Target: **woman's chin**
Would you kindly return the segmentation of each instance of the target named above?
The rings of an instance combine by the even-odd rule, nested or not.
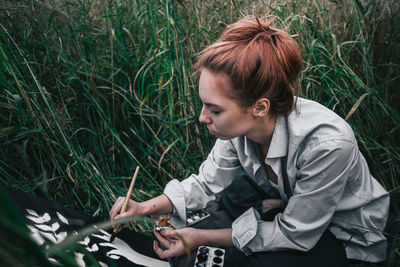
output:
[[[221,138],[219,134],[214,131],[210,130],[209,131],[210,134],[215,136],[219,138]]]
[[[222,140],[229,140],[233,138],[231,137],[225,136],[214,132],[210,132],[211,134]]]
[[[209,133],[213,135],[222,140],[229,140],[233,138],[234,137],[224,135],[209,129]]]

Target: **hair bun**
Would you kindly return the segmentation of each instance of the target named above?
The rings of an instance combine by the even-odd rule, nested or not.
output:
[[[270,29],[269,23],[267,23],[261,22],[259,18],[257,17],[255,17],[257,23],[259,28],[260,32],[264,32],[269,33]]]

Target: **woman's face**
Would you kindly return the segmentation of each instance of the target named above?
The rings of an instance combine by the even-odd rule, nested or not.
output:
[[[201,123],[205,123],[211,134],[216,136],[221,139],[228,140],[241,135],[247,135],[254,125],[254,119],[252,115],[252,107],[248,108],[245,108],[241,106],[234,100],[228,97],[228,91],[231,90],[231,86],[229,78],[222,74],[214,74],[205,69],[201,73],[199,83],[199,95],[203,104],[199,120]]]

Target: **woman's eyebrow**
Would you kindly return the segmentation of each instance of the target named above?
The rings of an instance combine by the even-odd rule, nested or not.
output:
[[[221,108],[221,107],[215,104],[209,103],[202,103],[208,107]]]

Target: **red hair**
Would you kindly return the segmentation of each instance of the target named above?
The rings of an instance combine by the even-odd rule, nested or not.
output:
[[[269,23],[259,22],[261,21],[257,18],[251,20],[243,19],[228,26],[217,41],[203,50],[200,55],[199,59],[195,66],[195,74],[199,75],[204,68],[211,72],[217,74],[221,73],[228,76],[233,87],[232,92],[228,92],[230,97],[237,100],[239,104],[245,107],[251,106],[260,98],[265,97],[269,99],[271,104],[270,111],[275,114],[288,114],[293,108],[294,97],[293,88],[299,85],[298,78],[302,65],[302,60],[299,47],[296,41],[287,33],[283,31],[269,26]]]

